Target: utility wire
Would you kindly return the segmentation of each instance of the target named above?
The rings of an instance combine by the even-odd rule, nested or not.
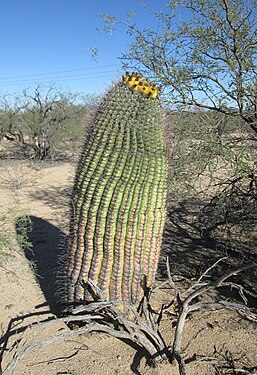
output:
[[[99,75],[99,76],[86,77],[78,78],[72,78],[56,80],[41,80],[25,81],[22,83],[18,84],[13,82],[6,85],[11,86],[12,85],[17,85],[17,86],[21,84],[40,84],[44,85],[61,82],[65,82],[83,80],[97,79],[108,78],[109,80],[110,76],[111,75],[102,75],[104,76]],[[5,84],[0,83],[2,87],[3,85],[4,87]]]
[[[31,77],[41,76],[55,74],[67,73],[72,72],[81,71],[92,70],[92,69],[96,70],[111,67],[119,67],[119,65],[115,64],[111,64],[107,65],[97,66],[92,67],[82,68],[68,70],[56,71],[43,73],[39,73],[26,75],[21,75],[6,77],[0,77],[0,81],[9,79],[13,79]],[[101,73],[100,71],[99,73]]]
[[[89,73],[75,74],[71,75],[55,76],[44,77],[40,78],[41,77],[37,77],[34,79],[30,79],[11,81],[1,81],[1,78],[0,80],[0,84],[3,85],[8,85],[24,83],[29,82],[34,82],[43,80],[46,81],[46,80],[51,81],[57,82],[67,80],[75,80],[95,78],[102,78],[102,75],[112,74],[117,73],[117,70],[106,70],[108,71],[93,72]]]

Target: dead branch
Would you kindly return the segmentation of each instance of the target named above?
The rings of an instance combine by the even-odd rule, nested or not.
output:
[[[196,282],[191,285],[187,290],[180,292],[170,273],[169,262],[167,257],[167,268],[168,278],[167,283],[174,289],[175,297],[168,306],[176,303],[179,309],[175,333],[171,346],[167,346],[160,333],[159,326],[163,311],[168,307],[162,306],[161,312],[154,312],[151,302],[151,298],[157,289],[149,290],[146,292],[141,304],[140,309],[136,310],[133,306],[126,304],[121,301],[108,301],[104,300],[100,289],[89,279],[90,286],[99,300],[71,309],[67,315],[61,318],[53,319],[28,326],[24,331],[24,337],[20,338],[19,342],[35,327],[44,327],[48,324],[52,324],[58,322],[63,322],[69,326],[71,324],[77,328],[71,331],[65,332],[36,343],[30,344],[18,353],[16,352],[11,361],[0,375],[10,375],[14,373],[17,363],[30,353],[36,350],[52,344],[57,341],[92,332],[101,332],[122,340],[126,339],[144,350],[152,360],[157,361],[160,359],[165,358],[171,362],[175,359],[179,366],[179,371],[180,375],[186,375],[186,361],[185,357],[192,344],[207,327],[201,329],[191,337],[186,346],[182,350],[182,341],[185,328],[185,323],[188,315],[205,308],[212,309],[219,309],[221,308],[230,309],[249,316],[254,315],[248,306],[238,303],[228,301],[198,300],[207,292],[222,286],[236,287],[239,291],[242,298],[245,303],[247,302],[241,286],[227,281],[231,276],[235,275],[244,270],[248,270],[256,266],[256,264],[245,265],[239,268],[229,271],[214,281],[206,281],[205,279],[210,271],[220,263],[224,258],[218,260],[201,275]]]
[[[175,293],[177,296],[177,302],[180,308],[172,349],[172,355],[178,362],[180,371],[180,375],[185,375],[186,373],[184,357],[188,348],[191,346],[192,338],[184,350],[181,348],[186,319],[190,313],[205,308],[215,309],[224,307],[228,309],[237,310],[243,310],[250,313],[252,311],[247,306],[226,301],[221,301],[217,302],[210,301],[196,302],[191,305],[191,302],[208,291],[225,285],[226,280],[232,276],[236,275],[244,270],[248,270],[257,266],[256,264],[249,264],[227,272],[215,281],[202,282],[203,278],[207,276],[208,272],[216,266],[223,258],[217,261],[202,274],[195,284],[188,288],[185,292],[180,294],[176,289]],[[172,275],[168,275],[169,280],[172,279]]]

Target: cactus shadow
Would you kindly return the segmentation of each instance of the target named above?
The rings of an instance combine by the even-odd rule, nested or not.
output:
[[[56,279],[58,263],[61,253],[61,245],[65,240],[65,234],[56,227],[47,221],[35,216],[30,216],[28,217],[30,224],[27,224],[26,241],[24,244],[19,241],[19,237],[24,235],[24,226],[21,228],[19,224],[20,222],[19,217],[16,222],[16,230],[18,241],[35,274],[35,275],[48,304],[51,312],[57,316],[61,316],[61,305],[58,301],[56,293]]]

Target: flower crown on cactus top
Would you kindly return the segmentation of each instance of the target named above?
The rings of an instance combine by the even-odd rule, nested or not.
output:
[[[161,89],[154,84],[150,82],[146,79],[140,75],[138,73],[134,72],[130,75],[127,71],[126,74],[123,78],[123,83],[127,84],[129,86],[136,92],[140,92],[149,97],[153,99],[155,99],[159,94],[161,90]]]

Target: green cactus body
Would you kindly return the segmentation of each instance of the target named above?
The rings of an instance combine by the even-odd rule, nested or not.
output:
[[[167,188],[167,159],[161,106],[156,94],[157,89],[153,85],[149,85],[144,79],[133,73],[111,88],[103,100],[96,114],[79,162],[75,179],[72,200],[72,215],[67,252],[67,260],[65,272],[65,291],[66,303],[71,304],[84,303],[92,298],[86,282],[90,279],[99,287],[107,300],[118,300],[128,303],[137,304],[142,296],[143,290],[142,284],[149,286],[153,283],[157,268],[162,239],[166,210]],[[141,90],[142,86],[146,87],[147,95]],[[143,81],[143,85],[137,86],[139,80]],[[137,76],[137,83],[133,83]]]

